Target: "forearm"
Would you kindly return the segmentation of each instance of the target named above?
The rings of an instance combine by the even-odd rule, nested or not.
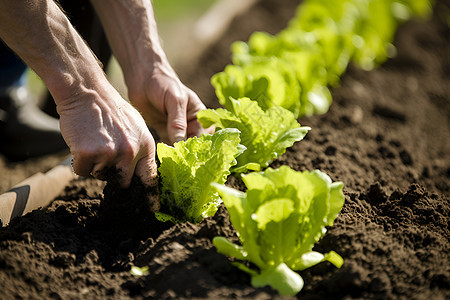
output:
[[[42,79],[49,89],[58,105],[71,98],[82,90],[91,90],[99,83],[105,81],[105,77],[95,57],[58,6],[51,0],[36,0],[20,1],[0,0],[0,38],[22,58]]]
[[[156,23],[154,17],[152,4],[150,0],[117,0],[113,1],[105,0],[90,0],[97,12],[105,29],[108,39],[114,54],[118,60],[125,74],[125,79],[130,78],[137,80],[139,73],[164,66],[169,66],[166,56],[160,44]]]
[[[173,143],[195,135],[200,136],[204,131],[196,118],[197,112],[206,108],[196,94],[182,83],[170,65],[160,43],[152,5],[150,0],[91,0],[101,20],[114,54],[118,60],[122,68],[127,86],[129,99],[140,112],[148,124],[156,130],[163,141]]]

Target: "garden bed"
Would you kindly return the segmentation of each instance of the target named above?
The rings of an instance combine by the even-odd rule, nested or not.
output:
[[[325,262],[301,273],[306,285],[297,297],[305,299],[445,299],[450,297],[449,242],[450,138],[450,59],[449,26],[438,16],[450,8],[439,2],[436,7],[437,16],[428,22],[411,21],[400,27],[395,39],[398,55],[379,68],[368,72],[351,66],[343,77],[341,86],[332,90],[333,100],[330,111],[322,116],[306,117],[299,120],[301,124],[312,128],[303,142],[296,144],[271,165],[275,168],[285,164],[299,171],[318,169],[328,174],[332,180],[344,182],[345,204],[334,225],[316,247],[319,252],[337,251],[345,260],[340,270]],[[48,207],[12,221],[8,227],[0,229],[0,278],[2,299],[29,298],[55,299],[202,298],[214,299],[227,298],[274,299],[278,296],[271,288],[253,289],[247,274],[230,265],[227,258],[217,253],[210,240],[217,235],[233,238],[235,233],[230,224],[226,210],[222,207],[215,216],[197,225],[189,224],[176,225],[137,222],[139,230],[129,230],[130,218],[105,219],[101,209],[104,184],[93,179],[83,179],[74,182]],[[208,106],[217,108],[218,104],[209,81],[210,77],[223,69],[230,60],[229,44],[236,40],[246,40],[253,31],[260,30],[275,33],[284,28],[299,1],[263,0],[245,15],[236,19],[220,42],[207,51],[198,66],[191,66],[191,70],[178,70],[182,79],[198,93]],[[131,275],[131,265],[149,266],[148,274],[141,276]],[[244,187],[237,179],[230,177],[229,184],[237,188]],[[14,165],[2,163],[6,172],[14,173]],[[18,169],[23,170],[28,165],[25,161]]]

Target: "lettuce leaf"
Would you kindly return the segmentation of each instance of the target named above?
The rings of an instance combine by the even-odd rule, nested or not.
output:
[[[237,157],[237,165],[231,168],[232,172],[239,173],[249,170],[253,170],[258,171],[267,167],[279,156],[286,152],[286,148],[290,147],[296,142],[302,140],[310,129],[309,127],[301,127],[292,113],[284,108],[278,106],[272,107],[265,112],[260,108],[256,102],[246,98],[241,98],[237,100],[230,98],[228,102],[229,104],[229,110],[219,108],[214,110],[209,109],[201,111],[197,114],[197,118],[205,128],[214,125],[218,128],[237,128],[241,133],[241,144],[245,146],[247,150]]]
[[[328,30],[318,30],[315,32],[306,32],[296,29],[289,28],[281,32],[275,36],[262,32],[256,32],[251,35],[248,43],[240,42],[236,42],[232,44],[233,62],[238,65],[245,66],[251,64],[257,64],[261,61],[269,58],[274,59],[275,57],[287,64],[291,65],[298,83],[301,87],[300,100],[300,110],[298,116],[317,114],[321,114],[327,112],[331,102],[331,95],[328,90],[327,85],[337,85],[340,76],[346,68],[351,54],[348,39],[339,38],[339,36]]]
[[[262,56],[276,56],[293,65],[298,79],[301,85],[302,90],[308,89],[315,82],[319,82],[323,85],[335,85],[339,82],[339,77],[346,69],[354,47],[351,43],[351,36],[342,34],[335,26],[329,26],[321,28],[317,28],[309,32],[304,30],[297,26],[290,26],[274,36],[264,32],[256,32],[251,35],[247,44],[240,42],[236,42],[232,44],[233,63],[241,65],[246,63],[255,57]],[[300,62],[298,63],[292,60],[300,56]]]
[[[220,184],[213,184],[221,196],[226,207],[229,212],[231,222],[236,230],[242,246],[234,244],[222,237],[214,237],[213,242],[219,252],[225,255],[250,262],[257,266],[258,270],[252,269],[237,261],[233,264],[252,275],[252,286],[257,287],[269,285],[278,290],[281,295],[292,296],[299,292],[303,286],[303,281],[296,271],[303,270],[324,261],[328,261],[339,268],[343,263],[342,259],[334,250],[325,255],[311,250],[313,246],[326,232],[326,226],[331,226],[344,204],[343,185],[340,181],[333,183],[327,175],[319,171],[305,172],[296,172],[285,165],[277,169],[268,168],[265,172],[242,175],[243,180],[247,188],[246,194]]]
[[[355,35],[353,39],[355,47],[355,51],[352,59],[357,66],[366,70],[370,70],[382,63],[395,52],[395,48],[392,44],[395,32],[397,28],[398,24],[392,12],[392,0],[385,0],[367,1],[356,2],[361,15],[358,25],[355,29]]]
[[[243,147],[239,145],[240,140],[239,136],[240,132],[236,129],[230,128],[217,131],[214,135],[204,135],[175,143],[173,148],[161,142],[157,146],[157,153],[160,164],[159,168],[161,187],[161,203],[168,209],[167,213],[160,212],[155,215],[161,221],[183,222],[187,221],[198,223],[204,218],[215,214],[221,201],[216,191],[210,186],[211,182],[224,183],[230,173],[229,168],[236,164],[235,157],[244,151]]]
[[[223,72],[220,72],[212,76],[211,82],[215,89],[217,97],[222,105],[229,109],[230,105],[229,101],[230,97],[237,99],[238,98],[247,97],[257,101],[263,110],[267,110],[272,107],[276,106],[280,106],[290,111],[297,117],[299,116],[301,103],[300,102],[300,94],[301,88],[296,78],[295,71],[290,64],[275,57],[260,57],[241,66],[233,65],[228,65]]]
[[[296,15],[290,20],[288,27],[297,27],[307,31],[313,31],[319,28],[326,28],[337,27],[341,33],[345,33],[354,32],[356,26],[360,19],[361,19],[360,12],[357,6],[365,3],[369,0],[334,0],[331,6],[329,0],[305,0],[302,4],[297,7]]]

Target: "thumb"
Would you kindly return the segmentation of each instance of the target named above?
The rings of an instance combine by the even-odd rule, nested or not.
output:
[[[147,192],[147,196],[149,203],[149,207],[152,212],[158,211],[160,207],[158,186],[157,175],[157,166],[154,158],[149,156],[144,156],[146,157],[141,158],[136,165],[135,171],[135,175],[139,177],[145,186]]]
[[[187,121],[186,117],[187,109],[187,102],[177,99],[176,100],[169,102],[166,107],[167,111],[168,120],[167,125],[167,129],[169,136],[170,141],[172,144],[186,139]]]

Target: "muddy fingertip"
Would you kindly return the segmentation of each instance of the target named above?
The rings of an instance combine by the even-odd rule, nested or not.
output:
[[[141,159],[136,166],[135,172],[136,176],[140,179],[145,189],[146,196],[148,201],[148,206],[151,212],[155,212],[159,211],[160,206],[157,173],[157,166],[155,160],[151,159]]]
[[[145,184],[147,193],[147,197],[150,211],[154,213],[159,211],[160,207],[160,201],[158,185],[158,181],[157,177],[155,177],[150,180],[148,184]]]

